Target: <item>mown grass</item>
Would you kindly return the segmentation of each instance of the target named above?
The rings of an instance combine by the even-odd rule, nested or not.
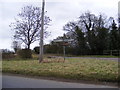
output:
[[[2,72],[7,73],[5,72],[9,73],[20,74],[33,76],[37,76],[52,77],[68,79],[77,80],[84,80],[97,81],[114,82],[118,82],[118,63],[117,61],[107,60],[103,60],[89,59],[69,58],[64,63],[62,62],[43,63],[39,63],[38,60],[17,60],[3,61],[2,64]],[[45,58],[47,60],[56,60],[56,57],[55,59],[51,59]]]
[[[119,58],[119,56],[107,55],[82,55],[78,56],[74,55],[70,55],[66,54],[66,57],[89,57],[102,58]],[[63,56],[63,54],[45,54],[44,56],[45,58],[49,56]],[[34,54],[32,55],[34,59],[38,59],[39,55],[40,54]]]
[[[106,55],[85,55],[81,56],[77,56],[80,57],[90,57],[103,58],[118,58],[118,56]]]

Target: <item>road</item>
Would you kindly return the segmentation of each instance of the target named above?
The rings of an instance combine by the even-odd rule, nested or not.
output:
[[[118,61],[120,59],[118,58],[107,58],[95,57],[65,57],[68,58],[75,58],[86,59],[90,59],[103,60],[111,60]]]
[[[97,57],[64,57],[67,58],[73,58],[86,59],[90,59],[103,60],[111,60],[116,61],[120,61],[120,58],[109,58]],[[58,57],[62,58],[64,56],[53,56],[53,58],[57,58]]]
[[[97,85],[89,84],[76,83],[64,82],[58,81],[48,80],[33,78],[29,78],[21,76],[9,75],[3,75],[2,78],[2,82],[3,80],[2,84],[2,88],[118,88],[114,86]]]

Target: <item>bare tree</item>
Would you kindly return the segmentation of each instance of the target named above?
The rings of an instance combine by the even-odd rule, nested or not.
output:
[[[19,18],[14,20],[16,20],[16,21],[14,24],[13,22],[11,26],[15,31],[15,33],[14,38],[22,41],[27,47],[27,49],[30,49],[30,45],[34,42],[38,40],[40,40],[40,36],[41,24],[41,9],[39,7],[27,6],[25,7],[23,7],[22,10],[18,15]],[[50,22],[51,21],[49,17],[45,16],[44,19],[44,23],[45,27],[44,30],[45,28],[44,32],[45,34],[43,35],[47,36],[48,34],[48,32],[46,30]]]
[[[91,53],[95,54],[99,49],[99,53],[101,53],[103,49],[108,48],[107,46],[108,38],[107,40],[108,36],[107,21],[107,17],[103,14],[99,14],[98,16],[94,14],[93,15],[92,13],[88,11],[80,15],[79,20],[75,22],[69,22],[62,28],[66,31],[68,31],[68,36],[71,36],[69,37],[74,39],[73,43],[74,41],[73,45],[79,47],[81,51],[84,51],[86,48],[86,52],[88,49]]]
[[[68,33],[67,32],[67,37],[68,37],[72,39],[74,38],[75,40],[76,34],[75,30],[78,25],[78,23],[73,21],[74,22],[69,22],[66,24],[65,25],[64,27],[63,25],[63,30],[67,31]],[[71,37],[69,37],[69,36],[70,36]]]

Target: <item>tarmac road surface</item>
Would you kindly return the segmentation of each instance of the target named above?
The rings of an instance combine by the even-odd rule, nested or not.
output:
[[[51,80],[47,80],[34,78],[29,78],[21,76],[11,75],[3,75],[2,78],[2,88],[118,88],[114,86],[97,85],[92,84],[88,84],[76,83],[64,82]]]
[[[103,60],[109,60],[118,61],[116,62],[120,61],[120,60],[119,56],[118,58],[109,58],[97,57],[64,57],[67,58],[73,58],[86,59],[90,59]],[[51,56],[54,58],[60,58],[58,57],[62,58],[64,56]]]

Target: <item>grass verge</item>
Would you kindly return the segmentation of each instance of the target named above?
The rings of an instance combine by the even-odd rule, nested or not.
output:
[[[2,64],[2,72],[7,73],[20,74],[24,75],[37,76],[51,77],[67,79],[78,80],[96,81],[105,82],[118,82],[118,62],[116,61],[107,60],[103,60],[89,59],[69,58],[64,63],[62,62],[42,63],[38,63],[38,60],[17,60],[3,61]],[[49,60],[55,60],[53,59],[46,59]]]

